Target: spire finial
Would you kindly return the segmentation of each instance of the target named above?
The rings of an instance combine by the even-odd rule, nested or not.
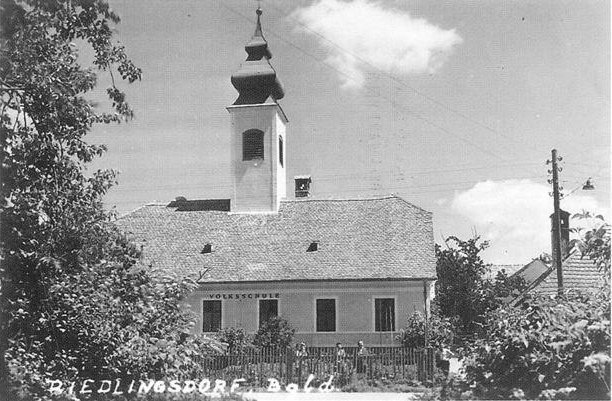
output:
[[[262,14],[261,3],[262,0],[257,0],[258,4],[258,8],[256,9],[257,19],[256,27],[254,36],[259,36],[263,37],[260,18]]]

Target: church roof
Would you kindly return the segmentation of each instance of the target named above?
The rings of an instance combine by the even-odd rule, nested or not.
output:
[[[278,213],[239,214],[220,211],[184,210],[164,205],[146,205],[121,218],[118,223],[124,229],[133,235],[135,240],[143,245],[143,261],[164,275],[196,277],[205,282],[393,279],[398,280],[432,279],[436,278],[432,214],[411,204],[396,196],[362,199],[320,200],[311,199],[282,201]]]

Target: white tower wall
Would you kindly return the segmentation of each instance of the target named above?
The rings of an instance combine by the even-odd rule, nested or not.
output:
[[[266,103],[254,105],[238,105],[227,107],[231,120],[231,159],[233,183],[233,192],[231,202],[231,211],[239,213],[258,212],[277,212],[280,200],[286,197],[286,165],[287,159],[286,118],[278,103]],[[264,158],[255,160],[243,160],[243,132],[256,128],[264,133]],[[283,156],[284,160],[282,166],[279,159],[279,135],[282,139],[284,149]]]

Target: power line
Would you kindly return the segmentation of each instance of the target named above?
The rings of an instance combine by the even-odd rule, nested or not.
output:
[[[411,90],[416,94],[430,101],[435,104],[460,117],[492,133],[503,137],[513,142],[518,143],[514,137],[502,133],[471,117],[420,91],[386,71],[382,70],[353,52],[339,45],[325,36],[307,26],[295,18],[289,16],[285,11],[271,3],[267,5],[277,10],[285,17],[290,19],[302,27],[330,44],[345,53],[365,64],[379,73],[384,75],[396,83]],[[537,151],[536,147],[531,147],[532,150]]]
[[[408,110],[406,106],[398,103],[380,94],[375,94],[370,91],[367,91],[377,97],[381,97],[389,102],[394,106],[404,110],[408,114],[432,126],[445,133],[456,137],[464,142],[469,144],[482,152],[500,160],[508,160],[484,147],[479,145],[462,135],[452,132],[415,112]],[[266,32],[271,34],[275,37],[313,59],[353,81],[356,81],[354,77],[338,69],[316,56],[271,30],[266,28]],[[249,21],[254,22],[251,18],[232,8],[222,3],[220,3],[222,7],[240,16]]]

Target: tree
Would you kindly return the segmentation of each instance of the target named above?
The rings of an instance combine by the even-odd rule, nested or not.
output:
[[[487,296],[488,288],[483,277],[488,268],[481,258],[480,253],[488,246],[488,242],[480,242],[480,236],[464,241],[451,235],[445,242],[446,248],[436,245],[437,266],[436,299],[441,315],[450,318],[459,318],[460,328],[464,333],[472,333],[476,331],[483,315],[491,306],[491,299]]]
[[[484,277],[490,268],[481,258],[480,253],[489,246],[487,241],[480,241],[480,236],[464,241],[452,235],[445,241],[446,249],[436,244],[437,267],[436,300],[441,316],[459,320],[459,331],[465,334],[472,334],[478,331],[481,326],[486,312],[497,308],[510,299],[518,295],[526,288],[526,284],[521,277],[509,277],[502,269],[492,282]]]
[[[0,251],[0,356],[0,388],[11,394],[0,394],[2,399],[45,398],[45,378],[72,380],[80,378],[121,377],[141,378],[145,375],[187,374],[198,369],[197,355],[216,345],[207,340],[188,336],[190,319],[179,307],[179,299],[194,283],[153,280],[139,264],[140,251],[112,223],[112,215],[103,210],[102,197],[116,180],[113,171],[97,171],[91,176],[84,175],[87,164],[105,151],[105,146],[88,144],[84,138],[94,124],[127,121],[134,116],[123,93],[117,86],[116,74],[130,83],[140,79],[141,71],[128,58],[122,45],[113,41],[111,25],[120,21],[104,0],[1,0],[0,84],[2,91],[0,139],[1,144]],[[112,84],[107,90],[113,108],[112,112],[97,112],[84,95],[96,85],[96,70],[110,73]],[[93,48],[93,68],[81,67],[77,45]]]

